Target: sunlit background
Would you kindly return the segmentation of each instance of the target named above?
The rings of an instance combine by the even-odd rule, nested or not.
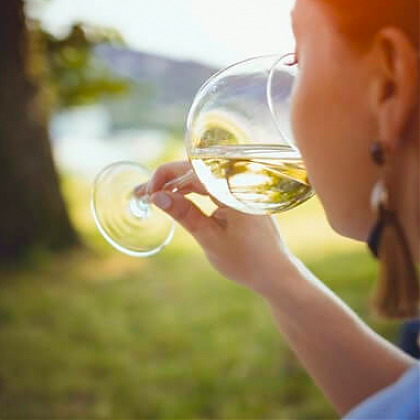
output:
[[[33,8],[32,13],[41,19],[45,28],[54,33],[64,35],[74,22],[86,22],[92,24],[109,26],[119,31],[129,47],[139,51],[162,55],[172,59],[197,61],[215,66],[223,66],[253,56],[276,52],[290,52],[294,43],[290,25],[290,11],[293,4],[291,0],[264,0],[263,4],[256,1],[248,1],[232,0],[228,2],[221,0],[206,1],[202,0],[179,0],[175,1],[157,0],[150,2],[142,0],[128,0],[114,1],[92,0],[88,2],[81,0],[56,0],[38,9]]]
[[[35,134],[8,159],[15,162],[0,180],[4,189],[14,186],[7,201],[9,236],[3,235],[0,275],[0,417],[9,418],[235,419],[240,418],[317,419],[334,418],[335,414],[277,331],[266,304],[252,293],[222,278],[210,267],[197,244],[179,227],[172,244],[157,257],[141,260],[127,257],[110,248],[95,228],[89,206],[92,178],[105,164],[120,160],[136,160],[152,168],[163,162],[182,158],[185,120],[195,93],[204,81],[222,67],[252,56],[293,51],[294,45],[289,16],[293,2],[284,0],[26,0],[26,25],[8,25],[22,4],[19,0],[8,2],[0,23],[9,30],[7,43],[15,43],[29,71],[28,79],[38,87],[35,110],[33,92],[18,86],[23,80],[16,63],[6,57],[0,96],[17,99],[2,101],[2,123],[10,143],[36,126]],[[317,198],[278,218],[285,240],[302,260],[365,319],[389,339],[396,340],[395,325],[380,323],[370,315],[368,295],[377,269],[362,245],[338,237],[328,226]],[[51,147],[58,177],[51,170],[38,185],[36,173],[43,174],[49,166],[48,154],[36,152]],[[27,29],[29,48],[20,51],[19,41]],[[8,51],[5,42],[0,42],[0,55]],[[60,189],[54,189],[57,177]]]
[[[294,51],[294,42],[290,22],[291,1],[266,0],[263,7],[257,2],[226,1],[182,0],[173,1],[161,0],[150,2],[139,0],[108,1],[54,0],[55,1],[29,3],[28,11],[31,16],[40,20],[44,29],[60,38],[68,36],[73,26],[79,23],[109,28],[117,31],[126,44],[121,52],[121,47],[107,48],[103,45],[96,47],[95,55],[106,62],[106,66],[119,75],[130,78],[136,85],[121,103],[110,112],[110,104],[94,103],[92,107],[66,109],[53,117],[51,128],[52,139],[61,139],[55,150],[58,163],[65,169],[88,173],[97,172],[104,164],[138,154],[144,163],[152,162],[166,146],[164,141],[175,132],[181,138],[188,109],[199,86],[212,74],[221,68],[238,61],[259,55]],[[119,138],[119,144],[102,141],[106,138]]]

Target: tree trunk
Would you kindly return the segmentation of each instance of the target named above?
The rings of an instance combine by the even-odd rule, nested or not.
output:
[[[2,0],[0,8],[0,263],[9,262],[16,262],[35,247],[40,247],[52,250],[61,250],[78,244],[78,237],[71,225],[60,190],[57,174],[54,166],[46,122],[36,104],[38,90],[28,71],[28,37],[22,0]]]

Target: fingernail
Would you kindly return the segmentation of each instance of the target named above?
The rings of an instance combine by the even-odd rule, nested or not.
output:
[[[172,203],[172,201],[171,197],[167,194],[162,192],[158,192],[158,193],[153,194],[152,199],[153,203],[162,209],[165,210],[169,209]]]

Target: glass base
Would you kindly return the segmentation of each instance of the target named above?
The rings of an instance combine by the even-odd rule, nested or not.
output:
[[[95,180],[91,203],[92,211],[96,225],[103,236],[114,248],[128,255],[138,257],[146,257],[154,255],[161,251],[171,240],[174,234],[175,222],[163,211],[151,203],[148,196],[140,197],[134,196],[133,191],[138,185],[148,182],[151,176],[151,172],[143,166],[133,162],[118,162],[108,166],[99,173]]]

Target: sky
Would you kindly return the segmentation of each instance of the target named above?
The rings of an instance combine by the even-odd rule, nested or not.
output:
[[[82,21],[110,27],[118,30],[129,45],[135,49],[184,60],[194,60],[218,66],[224,66],[249,57],[265,54],[291,52],[294,48],[294,41],[291,29],[290,16],[293,0],[51,0],[43,3],[42,7],[33,11],[43,22],[45,27],[54,33],[62,33],[74,22]]]

